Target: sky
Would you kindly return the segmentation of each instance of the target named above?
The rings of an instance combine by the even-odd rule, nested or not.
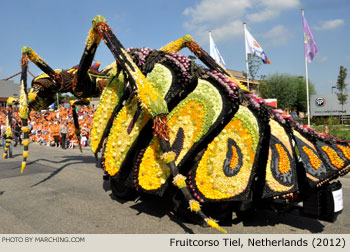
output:
[[[125,48],[134,47],[147,47],[157,49],[189,33],[200,44],[203,49],[209,52],[209,44],[208,31],[211,30],[214,41],[226,63],[226,68],[246,72],[243,22],[247,22],[247,28],[264,50],[271,62],[271,65],[262,65],[257,75],[286,74],[305,76],[305,68],[303,35],[301,8],[305,8],[305,17],[312,31],[319,49],[313,61],[308,64],[309,80],[314,84],[317,94],[331,93],[332,89],[336,84],[340,66],[350,69],[350,50],[347,49],[350,43],[350,0],[178,0],[174,1],[162,0],[93,0],[76,1],[56,0],[15,0],[0,2],[0,79],[7,78],[20,71],[21,47],[26,46],[32,47],[53,69],[66,69],[79,63],[92,20],[97,15],[103,15],[114,32]],[[102,41],[94,60],[100,62],[102,68],[113,62],[113,57]],[[35,76],[41,72],[34,64],[30,64],[29,69]],[[187,49],[180,52],[186,55],[191,54]],[[15,77],[14,82],[19,84],[19,77]],[[346,81],[350,85],[350,73]],[[29,75],[28,81],[33,80]]]

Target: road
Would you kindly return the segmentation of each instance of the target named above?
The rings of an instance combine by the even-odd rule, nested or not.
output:
[[[23,174],[20,174],[21,154],[22,149],[18,146],[14,148],[14,158],[0,160],[0,233],[5,234],[146,234],[183,234],[190,233],[205,234],[218,233],[214,230],[187,222],[181,218],[172,215],[169,202],[160,198],[142,198],[138,202],[117,200],[112,194],[108,182],[102,180],[102,171],[96,163],[95,158],[87,147],[80,153],[78,149],[68,150],[31,144],[28,165]],[[315,233],[350,234],[350,174],[340,178],[343,184],[344,210],[335,223],[330,223],[309,218],[290,214],[282,215],[277,215],[269,211],[261,211],[247,220],[242,221],[233,214],[233,220],[228,223],[223,223],[223,227],[227,229],[228,233],[243,234],[292,234]]]

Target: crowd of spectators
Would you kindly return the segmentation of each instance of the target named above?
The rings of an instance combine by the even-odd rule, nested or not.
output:
[[[32,111],[30,113],[29,127],[30,131],[30,141],[43,145],[54,147],[60,147],[64,149],[69,148],[74,148],[78,147],[78,140],[75,134],[75,131],[73,119],[73,114],[71,108],[66,108],[62,105],[60,105],[57,110],[44,110],[40,112]],[[81,144],[83,147],[89,145],[90,133],[94,112],[94,108],[93,104],[88,106],[81,106],[76,107],[81,134]],[[14,108],[12,115],[12,131],[15,142],[14,146],[21,143],[21,134],[20,130],[21,124],[21,120],[19,119],[18,108]],[[0,120],[2,137],[4,140],[4,136],[6,127],[6,108],[0,106]]]

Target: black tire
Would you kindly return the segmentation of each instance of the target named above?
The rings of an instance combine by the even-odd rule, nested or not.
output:
[[[136,196],[136,191],[132,188],[125,185],[124,181],[116,180],[112,178],[114,177],[110,177],[109,182],[110,180],[110,187],[114,196],[120,199],[129,200],[133,200]]]

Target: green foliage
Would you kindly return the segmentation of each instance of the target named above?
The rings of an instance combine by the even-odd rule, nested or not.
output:
[[[337,93],[337,97],[339,102],[339,104],[343,106],[346,102],[347,100],[348,94],[342,93]]]
[[[257,74],[262,64],[262,62],[261,58],[260,58],[254,54],[248,54],[248,63],[249,73],[251,77],[252,80],[255,80],[257,76]]]
[[[63,93],[65,94],[58,93],[58,96],[59,104],[62,104],[63,101],[61,100],[65,99],[72,100],[77,99],[76,97],[68,93]],[[57,99],[57,93],[54,98],[55,98],[54,104],[55,102],[54,109],[56,109],[58,108]]]
[[[311,123],[313,126],[317,126],[322,125],[320,126],[327,125],[329,126],[329,129],[334,126],[339,124],[340,122],[339,117],[333,117],[335,116],[329,117],[316,117],[318,116],[311,118]]]
[[[305,81],[304,77],[287,74],[282,74],[277,73],[270,75],[266,76],[259,87],[259,91],[262,98],[276,98],[277,100],[278,107],[282,109],[289,108],[287,109],[295,110],[298,112],[304,112],[307,110],[306,87]],[[316,93],[313,84],[309,81],[309,95]]]
[[[312,127],[316,130],[321,132],[325,132],[325,125],[327,125],[329,130],[329,134],[333,136],[335,136],[341,139],[350,139],[350,128],[349,126],[341,125],[340,122],[339,117],[315,117],[313,118],[312,119]]]
[[[72,100],[77,99],[75,96],[71,95],[68,93],[60,95],[59,99],[60,98],[61,99],[65,99]]]
[[[341,66],[340,65],[339,76],[338,74],[337,85],[337,91],[338,89],[337,95],[339,103],[339,104],[343,106],[346,103],[348,95],[346,93],[346,86],[345,80],[347,76],[347,70],[345,67]]]
[[[350,129],[348,126],[340,125],[329,125],[329,133],[330,135],[335,136],[341,139],[350,139]],[[314,126],[313,128],[318,131],[325,132],[324,127],[324,125]]]

